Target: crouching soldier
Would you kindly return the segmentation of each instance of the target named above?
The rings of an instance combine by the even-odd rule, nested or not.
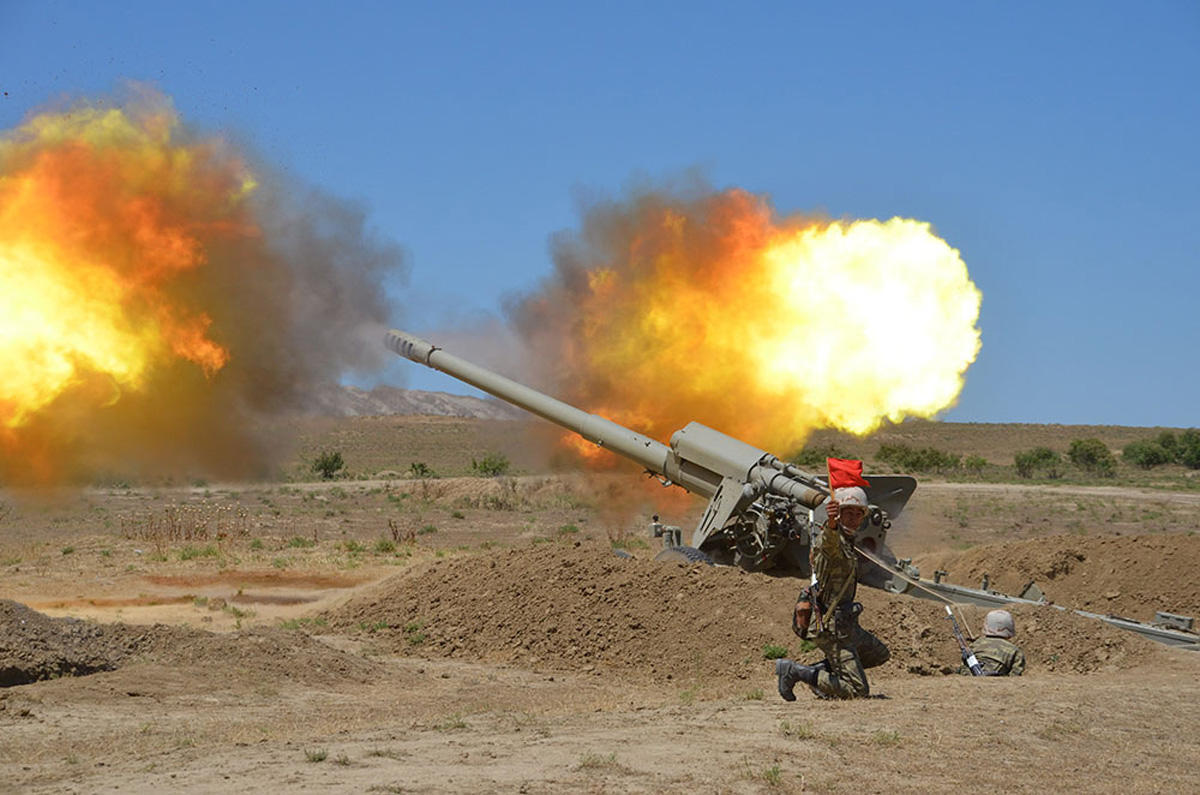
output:
[[[986,614],[984,624],[984,635],[969,645],[985,676],[1021,676],[1026,663],[1024,652],[1010,640],[1015,636],[1015,624],[1011,614],[1004,610],[993,610]]]
[[[809,667],[784,658],[776,661],[778,689],[782,699],[795,701],[794,687],[799,683],[807,684],[825,696],[845,699],[868,696],[870,691],[864,669],[881,665],[889,659],[890,653],[885,644],[872,634],[860,627],[858,621],[861,605],[855,601],[858,559],[853,543],[856,532],[867,516],[868,506],[866,493],[861,487],[835,488],[833,497],[826,504],[828,519],[813,547],[812,559],[815,584],[800,595],[794,612],[793,631],[802,638],[813,640],[824,654],[824,660]],[[812,635],[809,614],[810,609],[818,630]]]

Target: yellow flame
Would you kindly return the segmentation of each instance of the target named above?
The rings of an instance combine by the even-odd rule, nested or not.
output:
[[[127,390],[139,390],[150,370],[175,357],[194,363],[210,376],[225,366],[229,351],[208,336],[210,317],[189,298],[181,277],[204,264],[206,242],[239,228],[238,204],[255,183],[235,161],[212,167],[214,144],[179,143],[179,120],[163,100],[137,111],[81,106],[68,112],[41,114],[0,138],[0,427],[14,428],[75,387],[92,383],[88,399],[103,405]],[[93,389],[98,379],[111,385],[107,391]]]

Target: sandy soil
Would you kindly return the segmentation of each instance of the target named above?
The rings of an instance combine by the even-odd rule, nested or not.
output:
[[[28,792],[162,791],[513,792],[925,792],[991,787],[1013,791],[1152,792],[1200,791],[1200,654],[1169,649],[1105,625],[1046,607],[1014,610],[1030,671],[1020,679],[974,680],[956,675],[957,649],[937,604],[865,590],[863,623],[890,644],[893,659],[870,673],[874,697],[860,702],[782,701],[775,692],[771,646],[808,659],[788,629],[788,610],[800,584],[790,578],[652,562],[653,547],[616,529],[630,516],[611,517],[592,499],[613,487],[547,477],[511,481],[440,481],[431,486],[395,482],[99,491],[41,505],[22,503],[0,530],[0,720],[0,790]],[[1167,492],[1072,492],[1067,514],[1060,486],[966,492],[967,486],[922,487],[892,539],[927,570],[950,569],[951,580],[970,584],[987,572],[997,587],[1033,578],[1060,604],[1145,618],[1158,609],[1200,614],[1200,538],[1188,524],[1194,504]],[[634,553],[628,560],[611,553],[614,538]],[[981,611],[965,610],[968,625],[979,627]],[[696,507],[676,504],[684,520]],[[637,491],[625,504],[644,508]],[[1069,522],[1086,518],[1083,534]]]

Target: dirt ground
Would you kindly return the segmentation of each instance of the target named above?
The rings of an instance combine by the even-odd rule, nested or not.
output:
[[[873,698],[855,702],[778,698],[770,656],[779,651],[811,660],[789,630],[789,609],[800,584],[792,578],[658,562],[642,527],[653,510],[686,527],[703,506],[647,488],[628,475],[549,475],[409,481],[388,477],[357,481],[94,489],[53,495],[0,495],[0,791],[361,792],[920,792],[974,789],[1164,792],[1200,791],[1200,654],[1172,649],[1048,606],[1014,609],[1029,668],[1024,678],[976,680],[956,675],[958,653],[943,612],[933,603],[863,589],[863,623],[889,644],[893,658],[871,673]],[[1033,579],[1056,604],[1147,619],[1157,610],[1200,616],[1198,493],[1092,487],[923,483],[889,540],[898,553],[961,584],[1016,588]],[[966,623],[978,629],[983,611],[965,608]]]

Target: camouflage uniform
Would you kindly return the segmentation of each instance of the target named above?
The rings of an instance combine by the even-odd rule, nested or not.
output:
[[[864,669],[882,665],[891,656],[887,646],[875,636],[859,626],[857,616],[861,606],[854,601],[856,591],[858,558],[853,546],[843,533],[827,527],[821,533],[813,549],[813,571],[820,590],[820,603],[824,627],[812,638],[824,653],[827,667],[818,673],[816,688],[823,695],[840,698],[865,697],[869,695],[869,686]],[[836,607],[829,603],[837,599]]]
[[[1026,663],[1024,654],[1018,646],[1003,638],[992,636],[984,636],[976,640],[970,645],[983,671],[989,675],[998,676],[1022,676]]]

